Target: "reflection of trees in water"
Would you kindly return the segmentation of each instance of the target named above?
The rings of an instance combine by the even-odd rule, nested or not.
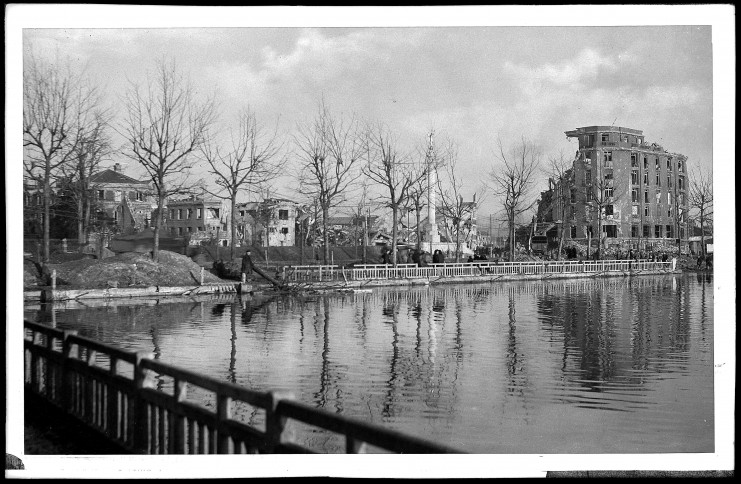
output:
[[[691,330],[685,284],[673,277],[643,277],[626,279],[597,281],[590,288],[579,282],[550,285],[537,299],[536,308],[540,317],[541,330],[548,332],[552,338],[563,337],[562,373],[592,390],[601,391],[603,382],[618,379],[636,384],[644,378],[633,370],[660,372],[684,369],[684,359],[677,356],[689,352]]]

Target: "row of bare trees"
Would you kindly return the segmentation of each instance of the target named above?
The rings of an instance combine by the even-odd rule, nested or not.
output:
[[[46,63],[31,54],[27,59],[23,82],[24,107],[23,111],[24,183],[28,188],[41,191],[42,228],[42,258],[45,263],[50,259],[50,221],[52,202],[52,188],[59,179],[65,180],[76,201],[80,239],[84,243],[84,234],[90,221],[92,203],[89,194],[90,175],[96,171],[99,163],[111,150],[110,139],[106,130],[111,114],[102,104],[98,89],[68,67],[53,63]]]
[[[42,62],[31,55],[24,77],[24,162],[27,179],[36,181],[43,194],[44,262],[49,261],[49,213],[54,182],[62,178],[68,180],[78,196],[79,236],[83,242],[93,205],[89,179],[112,152],[111,132],[117,133],[125,142],[117,151],[143,168],[152,184],[157,204],[153,222],[154,231],[153,258],[157,259],[166,202],[170,197],[192,193],[195,187],[231,202],[231,228],[236,227],[237,198],[246,188],[257,189],[267,184],[283,171],[288,158],[275,130],[267,132],[248,108],[241,112],[234,129],[214,129],[217,122],[217,104],[213,97],[202,98],[197,95],[188,78],[180,73],[174,63],[161,58],[152,74],[144,84],[131,83],[122,98],[123,112],[118,122],[114,123],[111,109],[104,106],[100,92],[67,64]],[[451,140],[440,151],[432,148],[432,135],[427,143],[408,150],[383,123],[362,123],[354,117],[336,117],[322,100],[317,114],[311,122],[299,125],[293,138],[299,193],[318,205],[323,231],[324,261],[329,259],[329,211],[345,202],[361,177],[376,185],[374,200],[392,213],[392,252],[396,261],[399,216],[402,210],[414,210],[417,218],[417,241],[421,241],[420,218],[429,190],[438,190],[443,218],[453,226],[458,254],[470,204],[464,203],[462,179],[457,167],[457,149]],[[514,216],[525,209],[519,206],[525,190],[513,184],[508,188],[502,187],[509,213],[512,233]],[[216,188],[210,188],[201,180],[192,180],[195,166],[204,159]],[[442,169],[447,176],[436,179],[436,186],[428,186],[427,175],[432,170]],[[517,172],[509,178],[525,177],[523,185],[531,185],[530,173]],[[506,169],[520,170],[522,161],[509,165],[509,158],[503,157]],[[236,245],[236,231],[231,229],[231,249]]]
[[[43,193],[43,262],[49,261],[49,217],[53,183],[63,178],[74,190],[78,215],[78,233],[82,242],[89,226],[93,202],[90,191],[90,177],[116,148],[112,147],[111,132],[116,132],[125,144],[116,150],[143,168],[152,184],[157,203],[153,221],[154,235],[153,259],[157,259],[165,206],[169,197],[193,193],[195,188],[230,202],[231,257],[236,245],[236,203],[245,190],[260,191],[284,172],[289,159],[295,163],[296,190],[308,204],[317,206],[316,218],[322,225],[323,261],[329,261],[329,213],[363,188],[363,195],[390,210],[392,218],[392,260],[396,261],[399,218],[403,210],[416,212],[417,244],[421,239],[421,214],[431,190],[436,191],[443,218],[454,234],[457,257],[461,252],[461,239],[471,227],[472,205],[464,200],[465,185],[458,163],[457,143],[447,139],[435,146],[432,131],[426,140],[410,149],[384,123],[362,122],[355,116],[336,116],[322,99],[312,121],[298,125],[288,148],[275,129],[266,129],[249,108],[241,110],[235,122],[220,126],[216,98],[200,96],[174,63],[162,58],[145,84],[131,83],[121,99],[123,113],[115,124],[112,109],[105,106],[98,90],[68,66],[58,63],[46,63],[30,55],[24,75],[24,167],[27,180],[33,180]],[[510,261],[515,257],[515,230],[518,217],[531,210],[537,201],[533,193],[542,156],[537,146],[524,137],[509,148],[499,139],[495,164],[489,174],[488,191],[499,199],[508,226]],[[619,191],[612,180],[600,177],[593,182],[594,191],[588,205],[600,215]],[[692,200],[704,207],[712,204],[712,187],[710,178],[697,180]],[[564,156],[550,159],[550,171],[558,181],[567,181],[573,172]],[[192,179],[197,165],[205,161],[213,186],[201,179]],[[472,198],[481,200],[486,191],[478,187]],[[700,209],[701,223],[709,211]],[[710,198],[700,189],[710,187]],[[570,205],[563,200],[563,211]],[[558,214],[565,221],[566,213]]]

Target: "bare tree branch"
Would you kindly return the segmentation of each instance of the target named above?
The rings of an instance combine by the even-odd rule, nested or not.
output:
[[[201,147],[201,151],[210,168],[209,173],[214,176],[216,185],[220,190],[205,190],[212,195],[230,201],[231,208],[230,213],[231,242],[230,257],[234,259],[236,242],[236,209],[237,197],[243,188],[250,186],[258,190],[279,175],[285,165],[286,159],[280,155],[281,146],[276,131],[268,132],[259,124],[255,114],[247,108],[239,114],[236,133],[230,128],[230,143],[223,142],[217,146],[207,138]]]
[[[495,195],[500,198],[508,222],[509,234],[510,262],[514,260],[515,254],[515,221],[517,216],[532,208],[537,200],[531,193],[535,181],[534,176],[540,165],[542,155],[535,145],[523,136],[520,142],[505,151],[502,141],[498,138],[498,152],[495,156],[498,160],[498,164],[494,166],[490,172],[491,189]]]
[[[312,122],[298,126],[296,135],[294,137],[295,153],[298,163],[298,172],[299,192],[309,199],[317,202],[321,211],[322,218],[324,251],[323,252],[324,264],[328,263],[329,255],[328,215],[330,209],[344,202],[347,191],[360,175],[358,168],[361,146],[356,119],[352,118],[348,120],[333,117],[323,99],[319,106],[319,111]]]
[[[162,58],[156,65],[155,77],[144,87],[131,83],[124,100],[126,116],[121,126],[121,134],[127,139],[128,149],[124,150],[125,155],[142,166],[152,181],[157,195],[157,209],[154,225],[154,242],[153,259],[157,261],[159,249],[159,237],[162,226],[165,202],[169,196],[191,192],[193,185],[188,179],[200,148],[206,143],[209,128],[214,121],[215,105],[213,98],[199,103],[189,82],[177,69],[174,63]]]
[[[407,153],[402,152],[398,145],[398,141],[386,126],[379,124],[374,126],[367,125],[364,140],[364,154],[366,162],[362,169],[362,173],[370,180],[383,187],[382,193],[379,198],[382,203],[392,211],[392,259],[395,267],[397,263],[397,243],[399,211],[407,201],[410,188],[427,176],[427,164],[422,160],[415,160]]]

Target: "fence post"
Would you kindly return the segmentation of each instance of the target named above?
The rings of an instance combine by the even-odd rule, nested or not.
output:
[[[229,454],[229,435],[223,431],[224,422],[231,418],[231,398],[218,393],[217,398],[217,454]]]
[[[40,389],[39,380],[39,359],[36,347],[40,340],[39,333],[32,329],[31,340],[32,345],[31,356],[30,377],[31,387],[36,394],[40,394],[39,387]]]
[[[174,411],[170,411],[170,426],[174,435],[170,439],[170,454],[186,454],[185,437],[186,430],[185,427],[185,417],[177,413],[182,402],[186,399],[187,393],[187,382],[176,379],[174,383],[174,390],[173,394],[174,404]]]
[[[109,436],[114,439],[118,439],[119,435],[118,428],[118,423],[120,419],[120,407],[118,401],[118,390],[112,385],[108,385],[107,390],[107,431]],[[115,381],[118,369],[118,359],[111,355],[109,374]]]
[[[96,404],[94,392],[95,380],[91,378],[87,378],[85,383],[84,402],[84,420],[91,424],[95,425],[96,421],[95,417],[95,408]],[[87,347],[86,362],[87,367],[93,366],[97,353],[95,350],[91,350]]]
[[[294,400],[294,396],[292,392],[284,391],[274,391],[269,393],[270,397],[269,405],[266,409],[266,423],[267,453],[275,453],[278,446],[281,444],[284,433],[287,440],[291,440],[292,436],[288,432],[284,432],[286,426],[287,418],[278,413],[277,408],[281,400]]]
[[[76,335],[77,331],[63,330],[62,352],[63,356],[62,363],[62,375],[60,392],[62,408],[65,412],[71,411],[70,392],[74,392],[73,388],[75,384],[74,378],[69,369],[69,361],[71,358],[72,343],[70,341],[70,337]]]
[[[147,453],[149,449],[149,429],[150,425],[147,404],[142,395],[144,389],[152,387],[151,375],[151,371],[142,367],[142,361],[146,359],[153,359],[155,354],[144,352],[137,352],[135,356],[134,371],[134,399],[135,413],[134,420],[131,424],[134,430],[134,450],[140,452]]]
[[[54,269],[52,270],[51,281],[51,285],[52,291],[55,291],[56,289],[56,282],[57,274],[56,269]]]

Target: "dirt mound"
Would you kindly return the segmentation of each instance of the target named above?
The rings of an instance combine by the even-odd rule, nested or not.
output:
[[[51,265],[50,269],[57,270],[57,284],[75,287],[96,288],[115,286],[119,287],[140,286],[186,286],[195,285],[200,283],[201,267],[186,256],[168,251],[159,251],[159,262],[154,262],[148,254],[129,252],[100,260],[86,259]],[[204,283],[221,282],[219,278],[205,270],[204,275]]]

